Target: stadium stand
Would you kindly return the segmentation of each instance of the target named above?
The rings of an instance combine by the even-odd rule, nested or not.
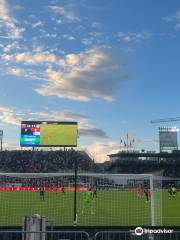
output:
[[[180,177],[180,164],[179,160],[175,161],[163,161],[157,162],[145,160],[131,161],[119,161],[117,160],[113,162],[108,166],[107,166],[105,170],[108,172],[114,173],[129,174],[135,174],[150,173],[161,172],[162,175],[166,177]]]
[[[57,151],[23,151],[18,150],[14,151],[4,151],[0,153],[0,172],[19,172],[26,173],[30,172],[34,173],[43,172],[57,172],[72,171],[74,164],[74,159],[72,155],[72,151],[68,149],[65,153],[63,150]],[[108,161],[103,163],[95,163],[88,153],[84,151],[78,151],[78,170],[88,172],[116,173],[125,174],[135,174],[161,172],[163,176],[168,177],[180,177],[180,164],[179,160],[173,161],[162,161],[136,160],[137,161],[132,160],[120,161],[116,160],[112,162]]]
[[[0,171],[3,172],[25,172],[23,173],[32,172],[58,172],[72,170],[74,161],[71,150],[65,152],[61,150],[59,151],[7,151],[3,151],[0,155]],[[78,154],[78,169],[81,171],[93,170],[97,167],[96,166],[94,162],[85,151],[79,151]]]

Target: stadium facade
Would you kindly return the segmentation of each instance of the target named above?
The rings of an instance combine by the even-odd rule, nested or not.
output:
[[[141,160],[148,161],[158,161],[156,162],[165,161],[180,161],[180,150],[175,150],[171,152],[160,152],[158,153],[150,151],[146,152],[130,151],[124,151],[113,154],[109,154],[110,161],[113,162],[118,160],[119,161],[137,161]]]

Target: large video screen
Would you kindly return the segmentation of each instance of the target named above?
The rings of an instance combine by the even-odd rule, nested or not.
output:
[[[177,131],[160,131],[159,133],[160,147],[166,149],[177,149]]]
[[[20,145],[23,147],[43,147],[54,146],[68,146],[70,147],[77,146],[77,122],[67,122],[47,121],[22,121],[21,124],[21,128]]]

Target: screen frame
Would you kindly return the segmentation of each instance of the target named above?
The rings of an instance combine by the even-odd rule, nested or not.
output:
[[[74,121],[57,121],[45,120],[43,121],[21,121],[21,125],[24,124],[40,124],[44,123],[51,124],[57,124],[72,125],[72,124],[77,125],[77,133],[76,144],[72,145],[34,145],[36,144],[32,145],[28,144],[26,145],[22,145],[21,142],[21,135],[22,135],[20,132],[20,147],[24,148],[29,147],[43,147],[41,148],[48,147],[77,147],[78,131],[78,122]]]

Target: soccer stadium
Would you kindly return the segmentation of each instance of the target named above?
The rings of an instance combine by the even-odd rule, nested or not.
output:
[[[163,151],[163,148],[177,147],[177,130],[174,135],[174,129],[170,128],[159,129],[161,152],[143,151],[139,152],[129,149],[109,155],[109,161],[101,164],[96,164],[86,151],[76,150],[76,146],[78,134],[78,122],[22,121],[20,143],[23,147],[28,146],[28,150],[20,150],[10,151],[1,149],[0,158],[0,198],[1,204],[0,235],[6,239],[39,239],[99,239],[139,239],[138,233],[136,234],[137,227],[145,228],[171,228],[178,228],[180,221],[179,213],[180,209],[178,190],[180,186],[180,173],[178,170],[180,153],[177,149],[170,152]],[[64,148],[59,150],[44,150],[38,151],[43,145],[47,136],[49,145],[62,146],[64,141]],[[143,239],[152,239],[153,234],[142,234]],[[174,238],[171,233],[171,239],[176,239],[178,233],[174,232]],[[160,233],[154,239],[163,239]],[[107,228],[111,234],[106,236]]]
[[[179,94],[180,84],[179,78],[180,1],[161,0],[155,1],[131,0],[0,0],[0,240],[180,240],[180,125]]]

